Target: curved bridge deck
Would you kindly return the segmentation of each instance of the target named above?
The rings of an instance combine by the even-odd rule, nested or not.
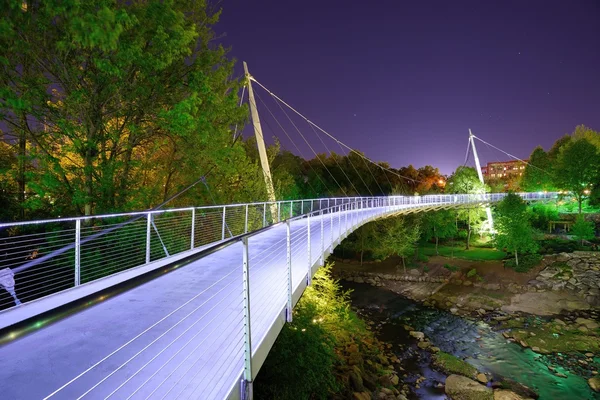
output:
[[[354,229],[371,220],[398,213],[500,200],[501,194],[495,198],[468,197],[457,202],[457,196],[426,196],[417,202],[402,201],[368,202],[360,200],[345,207],[328,208],[289,220],[289,243],[287,222],[276,224],[255,234],[246,236],[248,242],[239,240],[219,250],[131,289],[102,301],[0,347],[0,380],[3,398],[12,399],[50,398],[55,399],[98,398],[133,399],[206,399],[239,398],[241,394],[240,385],[249,367],[254,378],[285,321],[288,304],[297,302],[312,275],[339,241]],[[243,257],[244,249],[248,249],[248,274],[249,304],[245,303]],[[252,356],[251,364],[245,363],[245,351],[250,347]],[[245,323],[250,320],[251,341],[247,341]],[[10,309],[0,314],[0,320],[10,313]],[[288,265],[288,246],[291,257]]]

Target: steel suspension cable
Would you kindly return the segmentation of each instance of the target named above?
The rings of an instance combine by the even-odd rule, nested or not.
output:
[[[285,134],[286,136],[292,143],[302,158],[305,159],[304,155],[295,142],[282,125],[273,113],[268,106],[262,99],[258,93],[255,93],[256,97],[258,97],[260,102],[263,104],[269,113],[276,122],[281,129]],[[324,181],[321,177],[308,161],[305,160],[310,168],[315,174],[324,187],[331,196],[331,197],[335,197],[332,192]],[[270,126],[268,127],[273,131]],[[268,126],[268,121],[267,124]]]
[[[350,152],[348,152],[348,154],[344,156],[347,158],[351,165],[354,170],[357,174],[360,179],[370,195],[373,196],[373,194],[369,187],[366,183],[352,161],[350,157]],[[313,126],[309,125],[315,134],[318,135]],[[344,150],[342,146],[338,143],[338,145],[342,151],[342,154]]]
[[[356,187],[346,173],[338,161],[334,154],[328,147],[310,124],[309,125],[315,134],[319,139],[331,157],[342,172],[352,187],[355,191],[357,195],[360,195],[360,193]],[[279,104],[279,106],[286,115],[290,121],[291,123],[291,120],[289,116],[288,117],[286,112],[281,107]]]
[[[357,154],[361,157],[379,167],[386,170],[395,175],[402,178],[420,182],[425,183],[424,181],[417,180],[404,176],[403,176],[388,168],[383,167],[354,149],[344,143],[335,137],[313,122],[309,120],[309,119],[267,88],[253,77],[249,78],[266,91],[273,97],[298,115],[310,124],[328,136],[332,139],[338,142],[350,151]]]
[[[474,135],[472,136],[477,139],[481,142],[501,152],[514,159],[522,162],[530,166],[538,169],[548,174],[550,173],[546,171],[545,170],[534,165],[515,156],[493,145]]]
[[[305,137],[285,112],[279,103],[277,103],[280,108],[288,118],[299,134],[303,139],[307,145],[321,164],[329,174],[340,189],[343,192],[344,196],[348,197],[347,193],[346,192],[335,178],[331,172],[324,163],[310,144]]]

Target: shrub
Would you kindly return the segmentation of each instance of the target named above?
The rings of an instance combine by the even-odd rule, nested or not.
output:
[[[477,275],[477,270],[474,268],[470,270],[467,273],[467,277],[469,278],[473,277]]]
[[[552,254],[564,252],[572,252],[576,250],[578,246],[576,242],[557,238],[540,240],[540,247],[541,245],[540,253],[545,254]]]
[[[516,265],[515,259],[510,259],[505,262],[505,266],[513,269],[518,272],[524,273],[529,271],[537,265],[541,261],[542,257],[538,254],[528,254],[530,255],[525,255],[519,258],[519,266]]]
[[[454,266],[449,264],[444,264],[444,266],[443,267],[451,272],[455,272],[459,270],[460,268],[458,266]]]

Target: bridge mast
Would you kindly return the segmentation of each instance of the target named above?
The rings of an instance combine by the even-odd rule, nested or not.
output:
[[[269,163],[260,121],[251,83],[252,78],[248,70],[247,64],[244,60],[243,64],[248,87],[248,95],[252,121],[258,149],[265,182],[267,191],[268,199],[272,204],[270,205],[271,213],[274,222],[277,222],[278,214],[276,200]]]
[[[485,184],[481,168],[480,163],[475,145],[474,138],[475,137],[472,133],[470,128],[469,131],[469,140],[471,144],[473,151],[474,158],[476,166],[476,170],[480,181],[483,184]],[[493,220],[491,210],[488,205],[486,208],[486,213],[488,221],[489,229],[491,233],[493,230]]]

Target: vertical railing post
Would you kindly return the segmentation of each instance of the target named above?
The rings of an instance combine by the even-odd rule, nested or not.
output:
[[[281,221],[281,203],[279,202],[277,202],[277,205],[278,219],[276,220]]]
[[[301,211],[300,215],[303,215],[304,213],[304,204],[303,206],[304,200],[301,200]]]
[[[338,239],[337,243],[339,244],[341,242],[342,230],[342,209],[343,205],[339,205],[338,208]]]
[[[192,215],[191,228],[191,232],[190,249],[194,249],[195,245],[195,208],[192,208]]]
[[[288,217],[292,218],[293,216],[293,201],[294,200],[290,201],[290,216]]]
[[[350,213],[350,209],[349,209],[351,204],[350,203],[346,205],[345,204],[346,213],[345,211],[344,222],[344,237],[346,237],[348,233],[348,217]]]
[[[307,285],[310,286],[312,281],[312,267],[311,246],[311,231],[310,218],[310,214],[311,213],[307,214],[307,244],[308,264],[308,268]]]
[[[150,256],[151,236],[151,232],[152,214],[148,212],[147,217],[147,221],[146,242],[146,264],[150,262]]]
[[[223,210],[222,225],[222,240],[226,239],[225,238],[225,234],[226,218],[226,206],[223,206]]]
[[[288,296],[286,314],[286,318],[287,322],[292,322],[292,271],[291,248],[291,230],[290,221],[288,220],[286,221],[287,243],[287,270],[288,286],[287,291]]]
[[[333,227],[333,210],[332,208],[328,208],[330,217],[330,231],[331,241],[330,254],[333,253],[334,238]]]
[[[77,218],[76,222],[75,237],[75,270],[74,285],[79,287],[80,283],[80,263],[81,245],[80,241],[81,237],[81,220]]]
[[[266,227],[266,215],[267,203],[264,203],[263,206],[264,206],[263,209],[263,227]]]
[[[245,209],[245,228],[244,232],[247,233],[248,231],[248,208],[249,208],[248,204],[246,204]]]
[[[320,222],[321,226],[320,227],[321,231],[320,238],[321,251],[320,252],[321,256],[320,261],[320,265],[323,266],[324,264],[324,217],[322,209],[320,212],[321,219],[320,217]]]
[[[242,391],[243,389],[242,399],[253,399],[252,374],[252,356],[251,333],[251,321],[250,298],[249,269],[249,261],[248,240],[247,236],[242,238],[243,250],[243,294],[244,300],[243,304],[244,326],[244,369]]]

